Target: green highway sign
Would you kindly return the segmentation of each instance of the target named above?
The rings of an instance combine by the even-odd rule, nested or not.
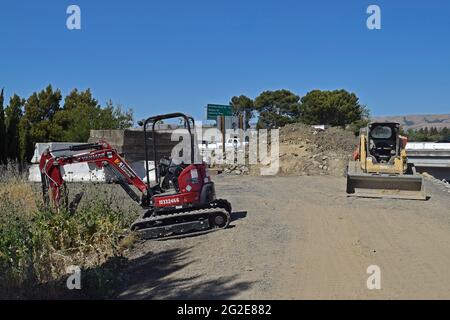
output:
[[[221,115],[226,116],[233,116],[232,107],[233,106],[227,105],[208,104],[207,107],[207,120],[217,120],[217,117]]]

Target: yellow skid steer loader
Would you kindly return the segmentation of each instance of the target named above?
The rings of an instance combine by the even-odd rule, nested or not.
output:
[[[400,136],[400,124],[388,122],[384,123],[380,122],[369,123],[367,127],[360,130],[360,138],[358,147],[353,156],[353,161],[349,162],[347,173],[347,196],[375,198],[388,198],[403,199],[426,200],[423,178],[420,174],[417,174],[413,165],[408,163],[405,149],[408,138]]]

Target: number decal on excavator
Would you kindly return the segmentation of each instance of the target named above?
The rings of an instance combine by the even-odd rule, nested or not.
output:
[[[158,200],[158,204],[161,205],[166,205],[179,204],[180,202],[180,198],[170,198],[168,199],[164,199]]]
[[[105,154],[103,153],[99,153],[95,154],[83,156],[80,157],[80,162],[94,161],[99,159],[104,158]]]

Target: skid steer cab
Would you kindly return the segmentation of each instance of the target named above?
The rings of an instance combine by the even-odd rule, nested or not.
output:
[[[143,238],[152,239],[171,238],[209,232],[214,230],[226,228],[230,223],[231,205],[227,200],[216,198],[215,186],[208,172],[206,162],[195,163],[194,136],[192,132],[195,127],[194,119],[181,113],[174,113],[151,117],[138,123],[143,128],[144,136],[143,146],[145,151],[146,179],[141,179],[127,162],[105,140],[95,144],[74,145],[66,149],[52,150],[47,150],[41,155],[40,166],[44,202],[49,204],[50,194],[55,205],[59,210],[63,203],[67,204],[68,210],[74,211],[81,199],[82,195],[77,195],[69,205],[65,190],[65,184],[61,170],[65,165],[84,162],[93,163],[100,168],[104,168],[134,201],[138,203],[143,209],[140,218],[132,224],[131,229],[139,233]],[[175,118],[182,118],[187,134],[182,138],[189,140],[190,161],[182,162],[166,157],[159,158],[157,147],[155,127],[158,122]],[[149,140],[152,141],[152,154],[156,164],[153,169],[149,168]],[[56,151],[60,153],[66,151],[80,151],[79,154],[64,156],[53,156]],[[151,170],[155,170],[156,183],[150,186],[150,174]]]

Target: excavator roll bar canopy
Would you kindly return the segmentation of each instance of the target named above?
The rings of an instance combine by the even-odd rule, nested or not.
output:
[[[180,118],[184,120],[185,126],[187,128],[190,138],[190,147],[191,163],[193,164],[195,161],[195,155],[194,140],[192,136],[192,129],[196,130],[195,129],[195,121],[192,116],[188,116],[182,113],[169,113],[171,114],[159,115],[150,117],[145,120],[138,121],[139,126],[143,127],[144,135],[144,140],[145,162],[147,183],[149,184],[149,171],[148,165],[149,161],[148,154],[148,132],[147,128],[149,124],[152,124],[152,136],[151,134],[153,149],[153,154],[155,161],[155,170],[158,170],[156,164],[157,154],[157,150],[155,136],[155,127],[157,123],[163,120],[169,119]],[[160,182],[158,172],[156,172],[156,178],[158,183]],[[192,121],[192,127],[190,126]]]

